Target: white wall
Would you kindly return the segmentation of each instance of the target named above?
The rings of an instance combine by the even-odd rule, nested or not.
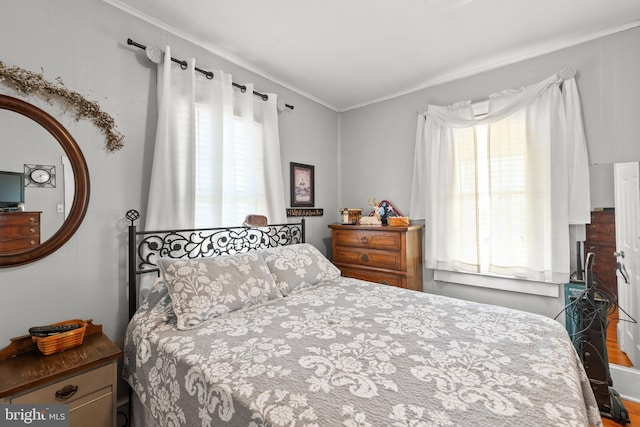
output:
[[[103,326],[106,334],[120,345],[128,319],[126,289],[126,210],[133,208],[145,212],[154,136],[156,107],[155,84],[155,66],[147,61],[143,50],[125,45],[128,37],[142,44],[164,47],[169,42],[175,57],[195,57],[200,67],[206,69],[221,69],[232,73],[236,82],[254,82],[257,91],[273,92],[296,109],[280,113],[281,150],[284,182],[288,193],[290,161],[315,165],[316,176],[316,207],[325,209],[325,216],[307,218],[307,241],[325,250],[329,232],[327,225],[335,220],[337,209],[338,114],[274,83],[229,63],[200,48],[98,0],[11,0],[3,2],[0,18],[1,61],[8,66],[14,65],[43,74],[50,82],[60,77],[67,88],[98,102],[102,109],[114,117],[118,129],[125,137],[125,148],[115,153],[106,151],[103,136],[89,121],[76,122],[70,113],[62,113],[60,106],[47,104],[31,97],[25,99],[39,106],[54,116],[69,130],[80,146],[87,160],[91,183],[89,210],[79,230],[60,250],[42,260],[22,266],[0,269],[0,347],[7,345],[10,337],[24,335],[30,326],[73,318],[92,319]],[[9,151],[11,142],[0,140],[0,156]],[[0,94],[13,93],[0,83]]]
[[[635,28],[525,61],[350,111],[341,114],[341,139],[342,189],[341,206],[367,209],[367,198],[372,196],[392,201],[403,213],[408,211],[413,165],[413,157],[417,112],[425,110],[427,103],[445,105],[464,99],[481,100],[502,89],[517,88],[539,81],[567,66],[572,66],[578,69],[577,81],[582,100],[590,163],[603,165],[594,174],[595,179],[604,174],[608,164],[618,161],[640,160],[640,84],[640,29]],[[550,298],[434,282],[431,273],[427,272],[424,289],[435,293],[483,302],[499,304],[535,312],[553,317],[564,307],[563,297]],[[592,187],[593,207],[611,207],[612,181],[606,183],[598,181]],[[430,238],[427,229],[424,238]],[[368,161],[360,160],[363,154]]]

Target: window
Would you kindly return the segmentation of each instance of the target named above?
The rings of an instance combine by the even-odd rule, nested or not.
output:
[[[498,267],[492,260],[504,260],[503,265],[511,266],[524,265],[521,261],[528,257],[531,248],[527,222],[527,207],[530,196],[526,183],[527,149],[526,129],[523,114],[516,114],[491,125],[482,124],[471,128],[453,129],[453,140],[454,158],[453,213],[457,226],[451,229],[452,238],[456,241],[460,259],[463,265],[461,269],[484,274],[518,275],[511,267],[509,272]],[[486,109],[486,103],[474,107],[474,111]],[[477,119],[484,114],[476,114]]]
[[[435,280],[485,286],[529,292],[540,284],[544,289],[538,294],[546,295],[557,294],[557,284],[568,281],[571,267],[569,229],[573,226],[577,232],[589,220],[588,161],[576,85],[572,77],[564,80],[557,74],[535,84],[516,90],[506,90],[489,98],[486,117],[475,117],[470,102],[462,101],[446,106],[429,105],[425,113],[419,115],[416,136],[415,159],[410,211],[412,219],[424,219],[426,232],[425,247],[425,267],[435,270]]]
[[[233,144],[225,145],[216,143],[215,135],[221,131],[214,128],[204,106],[196,105],[196,140],[195,227],[211,226],[212,212],[219,212],[221,224],[232,225],[241,224],[248,213],[267,212],[267,207],[264,165],[264,148],[262,124],[252,119],[248,119],[234,115],[231,125],[233,129]],[[211,166],[223,164],[223,169]],[[221,162],[219,157],[224,157]]]
[[[538,236],[531,236],[527,207],[531,201],[539,198],[527,189],[527,148],[526,129],[523,114],[516,114],[508,118],[490,125],[482,124],[471,128],[453,129],[454,162],[453,211],[457,226],[450,229],[450,239],[456,242],[457,258],[462,261],[452,266],[455,272],[475,273],[488,276],[485,280],[479,278],[463,277],[459,274],[450,272],[436,272],[436,279],[454,282],[557,297],[558,293],[557,287],[546,283],[526,284],[518,283],[512,279],[526,278],[526,271],[517,266],[525,266],[528,257],[536,257],[529,251],[541,249],[538,245],[530,243]],[[486,103],[474,106],[474,111],[486,111]],[[475,114],[476,118],[482,117],[485,113]]]

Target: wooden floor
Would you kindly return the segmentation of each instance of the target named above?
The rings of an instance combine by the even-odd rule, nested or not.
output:
[[[627,355],[620,350],[618,344],[617,335],[618,313],[616,308],[616,311],[609,314],[609,323],[607,329],[607,348],[608,358],[610,363],[622,366],[629,367],[633,366]]]
[[[625,407],[629,413],[630,423],[625,424],[628,427],[640,427],[640,404],[632,402],[627,401],[623,401]],[[602,416],[604,427],[619,427],[620,424],[612,420]]]

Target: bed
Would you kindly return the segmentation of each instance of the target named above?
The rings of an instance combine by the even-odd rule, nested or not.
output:
[[[153,249],[143,249],[147,237],[130,232],[133,277],[143,270],[159,273],[148,295],[133,314],[125,336],[123,376],[131,387],[136,425],[181,426],[527,426],[601,426],[600,415],[588,379],[564,328],[552,319],[529,313],[345,278],[316,248],[304,242],[304,222],[282,226],[281,231],[237,228],[230,234],[264,233],[280,236],[275,240],[262,236],[232,247],[231,253],[222,253],[207,243],[210,256],[194,256],[194,251],[162,251],[164,237],[154,237]],[[190,237],[168,248],[189,248]]]

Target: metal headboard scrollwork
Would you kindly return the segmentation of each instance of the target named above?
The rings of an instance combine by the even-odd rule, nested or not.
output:
[[[129,317],[131,318],[137,308],[137,275],[159,271],[156,263],[159,258],[164,257],[179,259],[189,259],[237,254],[256,249],[288,245],[305,242],[305,227],[304,218],[298,223],[268,225],[264,227],[251,227],[243,226],[189,229],[138,231],[135,222],[140,216],[136,210],[129,210],[126,214],[126,218],[130,221],[129,230],[128,274],[129,282]]]

